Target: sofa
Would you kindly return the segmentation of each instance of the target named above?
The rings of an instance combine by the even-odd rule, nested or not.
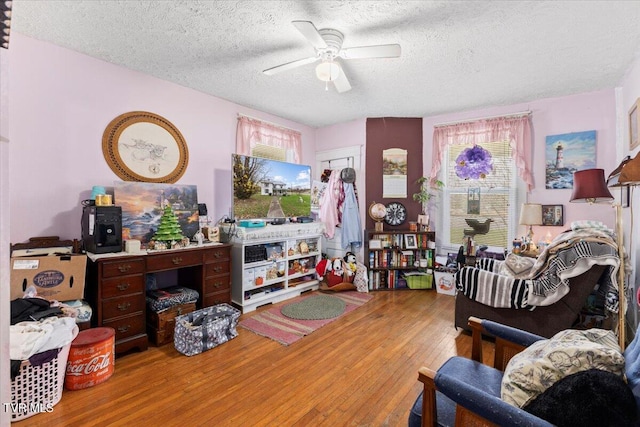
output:
[[[569,280],[570,292],[553,305],[536,307],[535,310],[492,307],[473,300],[460,292],[457,293],[455,303],[455,326],[469,331],[468,320],[471,316],[489,320],[533,333],[548,338],[560,331],[572,327],[576,322],[588,298],[606,271],[606,266],[600,265],[595,265],[586,272]]]
[[[562,232],[536,259],[508,254],[505,260],[479,259],[474,266],[465,266],[456,273],[455,278],[457,292],[455,304],[455,326],[468,330],[468,317],[483,318],[533,333],[547,338],[562,330],[573,327],[594,290],[602,303],[607,322],[618,312],[618,293],[617,274],[620,263],[615,237],[609,230],[587,226]]]

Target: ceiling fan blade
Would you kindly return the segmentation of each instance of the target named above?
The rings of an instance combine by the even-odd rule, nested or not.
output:
[[[292,23],[302,34],[311,44],[314,48],[318,49],[322,49],[327,48],[327,44],[312,22],[308,21],[292,21]]]
[[[368,58],[388,58],[399,57],[401,54],[401,48],[399,44],[389,44],[385,45],[381,45],[365,46],[341,49],[340,56],[345,59]]]
[[[343,69],[341,67],[338,77],[333,82],[336,89],[338,93],[342,93],[351,90],[351,86],[345,74]]]
[[[263,70],[263,73],[267,75],[271,75],[288,70],[317,61],[320,57],[316,56],[302,59],[283,64],[267,69]]]

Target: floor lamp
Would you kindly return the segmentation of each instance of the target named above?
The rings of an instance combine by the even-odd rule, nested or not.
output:
[[[632,160],[628,155],[612,173],[607,177],[607,185],[611,187],[634,187],[640,185],[640,155],[636,155]],[[620,204],[617,210],[617,217],[616,221],[620,224],[620,231],[616,231],[620,236],[619,247],[624,250],[622,243],[622,214]],[[633,238],[633,195],[628,193],[629,206],[631,210],[630,215],[631,220],[630,237]],[[623,281],[625,277],[623,253],[621,251],[621,266],[619,276]]]
[[[614,199],[606,185],[603,169],[586,169],[574,173],[573,178],[573,192],[571,196],[570,202],[579,203],[611,203]],[[623,351],[625,347],[625,315],[626,303],[624,281],[624,253],[621,205],[615,202],[614,206],[616,210],[616,226],[617,250],[620,261],[618,272],[618,331],[619,345]]]

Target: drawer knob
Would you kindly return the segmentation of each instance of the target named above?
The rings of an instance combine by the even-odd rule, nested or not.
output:
[[[218,272],[222,271],[223,268],[221,266],[217,266],[215,267],[214,268],[214,272]]]
[[[222,252],[218,251],[214,253],[214,257],[217,258],[221,258],[222,256]]]
[[[129,271],[131,269],[131,265],[129,264],[123,264],[118,266],[118,270],[122,273]]]
[[[130,284],[128,283],[120,283],[122,284],[118,284],[117,287],[120,291],[124,291],[128,289],[130,286]]]
[[[178,265],[182,262],[182,258],[180,257],[176,257],[172,259],[172,261],[174,265]]]
[[[124,333],[128,331],[131,327],[130,325],[126,325],[118,327],[118,331],[121,333]]]
[[[216,289],[220,288],[221,284],[218,282],[217,281],[214,285],[214,286]]]
[[[118,304],[117,307],[120,311],[124,311],[128,309],[131,305],[129,302],[125,302],[127,303]]]

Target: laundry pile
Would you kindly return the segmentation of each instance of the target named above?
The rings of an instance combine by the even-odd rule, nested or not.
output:
[[[22,361],[28,360],[32,366],[39,366],[56,358],[61,348],[69,345],[78,334],[75,309],[55,301],[50,301],[37,297],[19,298],[11,301],[10,351],[11,367],[11,375],[12,381],[19,374]]]

